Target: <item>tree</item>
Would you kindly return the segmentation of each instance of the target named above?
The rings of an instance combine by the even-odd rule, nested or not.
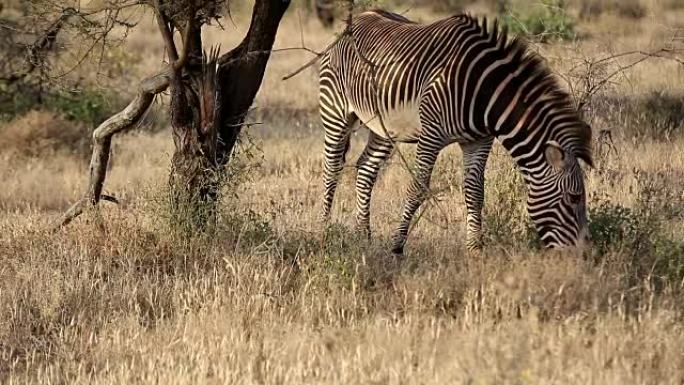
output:
[[[51,46],[40,42],[47,41],[52,42],[67,23],[93,42],[89,54],[99,45],[105,50],[108,34],[116,27],[131,28],[135,26],[123,16],[125,9],[132,7],[146,7],[154,12],[169,61],[166,69],[141,81],[138,86],[137,94],[125,108],[102,123],[94,130],[89,182],[83,197],[68,210],[60,221],[59,226],[66,225],[90,206],[97,205],[101,199],[115,200],[102,194],[113,136],[134,126],[145,114],[157,94],[170,88],[171,100],[169,107],[175,147],[170,180],[174,209],[195,224],[202,226],[212,213],[219,198],[219,185],[224,169],[229,160],[248,111],[260,86],[280,22],[289,5],[290,0],[255,0],[250,27],[246,36],[239,45],[222,56],[215,47],[207,53],[203,46],[201,32],[203,25],[219,19],[228,2],[219,0],[107,0],[101,6],[83,10],[63,5],[73,3],[57,0],[31,0],[43,6],[32,9],[49,9],[58,15],[50,25],[29,47],[28,51],[45,52]],[[27,77],[39,68],[29,56],[23,71],[16,71],[4,80],[8,82]],[[177,32],[180,37],[179,46],[173,37]]]

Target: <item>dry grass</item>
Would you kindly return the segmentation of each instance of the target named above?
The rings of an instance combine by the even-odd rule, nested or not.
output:
[[[396,156],[378,182],[373,211],[374,240],[370,244],[353,234],[353,168],[345,170],[334,210],[334,224],[326,229],[317,221],[322,189],[322,133],[315,116],[317,86],[314,68],[283,84],[279,77],[308,60],[306,52],[276,52],[257,102],[264,123],[249,130],[263,155],[253,177],[237,189],[240,199],[226,198],[221,221],[208,234],[189,239],[174,231],[165,218],[164,192],[172,144],[168,132],[130,134],[117,139],[105,191],[121,197],[121,205],[103,204],[98,212],[89,212],[65,230],[55,233],[45,230],[83,189],[87,165],[81,156],[45,146],[29,157],[15,155],[36,145],[33,140],[6,139],[9,131],[21,139],[38,130],[4,129],[0,149],[0,383],[40,383],[105,384],[139,383],[388,384],[412,383],[533,384],[682,384],[684,380],[684,284],[676,274],[676,258],[672,270],[661,270],[656,250],[637,255],[617,245],[606,254],[584,259],[542,254],[517,236],[524,233],[524,211],[509,157],[496,146],[487,173],[487,227],[498,217],[505,235],[492,233],[492,241],[480,255],[470,255],[464,250],[464,206],[459,184],[462,177],[460,151],[452,146],[440,158],[433,183],[441,201],[430,206],[409,239],[406,262],[398,266],[386,252],[389,235],[398,218],[408,177]],[[674,211],[684,189],[684,136],[681,129],[668,140],[647,137],[636,139],[614,124],[635,121],[626,108],[592,115],[594,129],[613,129],[617,151],[597,155],[597,168],[588,172],[588,192],[599,199],[637,209],[644,197],[673,205],[651,208],[661,225],[658,234],[681,243],[684,238],[683,212]],[[623,47],[649,48],[659,43],[666,20],[629,20],[632,29],[613,29],[616,18],[605,14],[580,28],[593,33],[577,45],[544,47],[554,66],[562,70],[578,52],[595,57]],[[664,93],[684,86],[684,71],[667,61],[653,61],[628,73],[630,78],[609,89],[618,107],[639,100],[661,86]],[[147,22],[130,39],[131,52],[151,52],[150,57],[139,57],[135,74],[152,73],[162,53]],[[294,8],[284,23],[276,45],[289,48],[300,44],[300,21]],[[334,36],[303,16],[301,24],[308,47],[322,48]],[[211,30],[204,37],[228,49],[240,36]],[[365,134],[360,130],[353,138],[350,160],[361,151]],[[237,31],[245,32],[247,18],[236,14]],[[415,9],[408,16],[429,19],[434,15]],[[401,147],[410,159],[414,147]],[[643,126],[654,125],[646,116]]]

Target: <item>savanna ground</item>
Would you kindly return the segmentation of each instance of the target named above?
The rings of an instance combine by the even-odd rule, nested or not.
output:
[[[62,212],[79,197],[86,182],[89,126],[60,109],[39,108],[1,123],[0,139],[0,382],[8,383],[130,384],[135,383],[244,383],[287,384],[317,383],[618,384],[684,384],[684,204],[684,65],[656,57],[622,72],[592,97],[587,115],[596,136],[609,129],[614,142],[596,140],[595,169],[586,170],[594,250],[584,257],[549,255],[538,250],[524,210],[524,188],[508,156],[497,146],[488,164],[485,232],[487,245],[481,254],[467,254],[464,245],[464,207],[460,184],[462,175],[460,150],[452,146],[441,156],[433,181],[434,196],[409,238],[405,262],[397,265],[387,252],[389,236],[398,219],[409,177],[403,162],[396,155],[378,181],[373,206],[373,242],[354,235],[353,161],[362,149],[365,131],[357,131],[337,197],[332,224],[324,228],[319,219],[322,184],[322,132],[316,116],[317,75],[314,67],[287,82],[279,79],[311,58],[305,51],[282,51],[272,57],[253,119],[230,171],[234,182],[226,186],[221,217],[205,234],[189,237],[170,223],[166,195],[172,142],[162,112],[153,111],[140,129],[115,139],[113,162],[104,190],[122,200],[119,205],[104,203],[57,233],[49,230]],[[535,45],[559,74],[582,73],[583,63],[634,49],[648,51],[681,41],[684,13],[675,2],[630,2],[644,12],[638,15],[613,9],[576,22],[577,40]],[[112,53],[109,84],[123,101],[135,79],[159,68],[163,50],[148,14],[121,49]],[[295,3],[281,26],[276,46],[322,48],[335,37]],[[239,40],[249,21],[245,6],[225,23],[227,31],[209,30],[205,37],[227,49]],[[428,21],[443,15],[426,7],[399,6],[412,19]],[[635,58],[627,57],[618,63],[593,66],[589,78],[598,79]],[[81,74],[95,94],[104,92],[86,64]],[[469,8],[479,15],[493,12],[477,3]],[[94,100],[114,110],[116,97]],[[413,147],[400,147],[410,164]]]

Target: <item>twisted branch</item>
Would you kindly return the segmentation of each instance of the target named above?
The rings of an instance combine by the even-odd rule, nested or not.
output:
[[[102,195],[103,184],[105,180],[110,153],[112,137],[116,134],[129,129],[138,123],[154,100],[155,95],[163,91],[168,87],[170,74],[166,71],[142,80],[137,95],[128,106],[102,123],[93,133],[93,150],[89,170],[89,181],[84,197],[70,207],[57,224],[56,229],[60,228],[68,224],[85,210],[89,206],[96,206],[101,199],[114,202],[116,198]]]

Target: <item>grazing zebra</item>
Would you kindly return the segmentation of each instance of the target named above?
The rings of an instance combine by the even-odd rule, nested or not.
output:
[[[381,166],[390,157],[396,142],[417,143],[417,166],[408,193],[400,224],[393,237],[393,252],[402,253],[411,220],[426,196],[432,171],[439,153],[447,145],[457,141],[463,153],[468,250],[481,247],[481,213],[484,197],[484,169],[495,137],[514,159],[526,182],[528,211],[544,245],[553,248],[581,246],[587,236],[584,176],[577,159],[591,165],[591,129],[580,118],[546,66],[517,39],[507,39],[506,32],[499,32],[496,22],[490,30],[487,24],[467,15],[458,15],[426,25],[414,23],[399,15],[377,10],[362,13],[353,20],[351,35],[341,39],[323,56],[320,67],[320,112],[325,131],[325,189],[323,203],[324,220],[329,217],[338,178],[344,164],[352,127],[358,119],[370,129],[368,142],[356,165],[357,225],[369,233],[371,192]]]

